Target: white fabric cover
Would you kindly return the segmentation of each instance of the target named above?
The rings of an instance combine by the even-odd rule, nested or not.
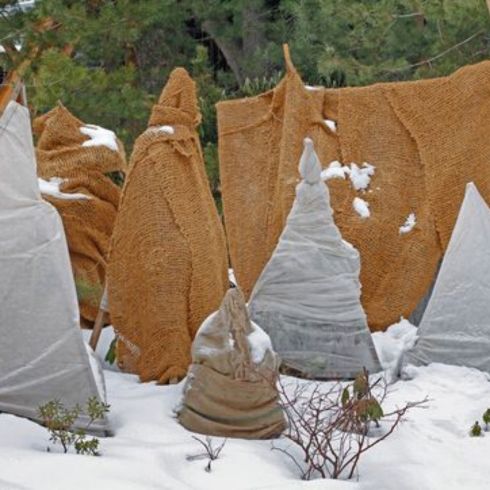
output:
[[[296,198],[277,246],[254,287],[249,304],[251,318],[270,335],[274,348],[287,366],[309,377],[325,379],[352,378],[365,366],[372,373],[381,369],[360,301],[360,260],[358,251],[343,239],[333,220],[328,188],[321,180],[321,167],[311,140],[305,138],[304,149],[299,168],[303,181],[296,186]]]
[[[69,407],[79,404],[83,406],[91,395],[103,399],[98,391],[80,329],[76,292],[62,222],[55,208],[41,199],[37,181],[35,158],[28,110],[15,102],[10,102],[0,119],[0,368],[0,411],[38,420],[38,406],[57,398]],[[103,434],[108,431],[107,419],[92,426],[93,432]],[[83,426],[87,423],[83,416],[77,424]]]
[[[418,330],[418,339],[413,349],[406,354],[403,364],[422,365],[436,362],[477,368],[490,373],[490,210],[472,182],[467,184],[463,202],[431,296]]]

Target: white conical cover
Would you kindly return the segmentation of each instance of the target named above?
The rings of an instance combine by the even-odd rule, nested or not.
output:
[[[490,373],[490,210],[478,191],[473,182],[467,184],[463,202],[431,296],[418,330],[418,339],[413,349],[406,354],[403,364],[424,365],[435,362],[473,367]]]
[[[304,142],[304,148],[299,167],[303,179],[296,188],[296,198],[277,246],[254,287],[249,304],[251,317],[270,335],[274,348],[280,355],[285,365],[309,377],[326,379],[337,378],[353,378],[364,366],[372,373],[381,369],[360,301],[360,284],[359,280],[360,264],[359,254],[353,246],[343,240],[333,220],[328,188],[320,179],[321,167],[311,140],[307,138]]]
[[[89,397],[103,398],[97,388],[79,326],[79,313],[73,276],[62,222],[55,208],[41,199],[37,182],[35,158],[28,109],[15,102],[10,102],[0,119],[0,376],[0,411],[38,420],[38,406],[58,398],[68,409],[79,403],[83,407]],[[92,425],[91,431],[103,433],[109,428],[105,419]],[[85,416],[76,421],[78,426],[85,426],[87,421]]]

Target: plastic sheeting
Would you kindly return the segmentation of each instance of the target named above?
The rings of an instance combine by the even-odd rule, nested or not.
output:
[[[103,399],[97,388],[79,326],[79,313],[73,277],[62,222],[55,208],[41,199],[38,187],[32,138],[28,109],[11,101],[0,119],[0,333],[0,411],[38,420],[38,406],[58,398],[69,409],[77,404],[84,406],[90,396]],[[109,429],[107,419],[92,424],[91,432],[106,434]],[[83,428],[88,420],[81,416],[76,425]]]
[[[406,354],[403,364],[424,365],[435,362],[473,367],[490,373],[490,210],[473,183],[468,183],[461,208],[431,296],[418,330],[418,340],[413,349]]]
[[[321,168],[311,140],[305,138],[305,147],[300,162],[300,173],[303,179],[296,188],[296,198],[277,246],[253,289],[249,304],[251,316],[271,337],[274,348],[280,355],[285,365],[307,377],[326,379],[353,378],[364,366],[372,373],[381,369],[360,301],[360,258],[356,249],[343,240],[333,220],[328,188],[320,179]]]

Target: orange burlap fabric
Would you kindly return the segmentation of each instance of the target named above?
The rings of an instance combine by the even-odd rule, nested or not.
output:
[[[252,98],[218,103],[220,168],[225,221],[232,265],[239,283],[247,296],[276,245],[294,198],[294,188],[298,178],[297,165],[305,135],[311,137],[324,168],[333,160],[362,163],[368,161],[377,167],[368,192],[355,192],[348,179],[332,179],[328,181],[335,221],[345,239],[353,244],[361,253],[362,301],[372,330],[384,329],[398,319],[411,313],[429,286],[452,231],[467,182],[474,181],[485,199],[490,202],[490,172],[488,162],[490,151],[490,61],[466,67],[447,77],[425,81],[379,84],[361,88],[329,89],[306,87],[287,58],[288,72],[276,89]],[[371,217],[363,221],[353,209],[353,199],[356,195],[369,202]],[[417,225],[409,234],[399,234],[399,228],[411,212],[416,214]],[[337,122],[337,131],[331,131],[325,123],[326,118]]]
[[[189,369],[182,404],[178,412],[179,422],[193,432],[224,437],[236,437],[252,439],[261,439],[278,437],[285,428],[285,419],[279,403],[279,397],[276,385],[279,374],[280,359],[272,350],[272,346],[255,345],[258,327],[251,324],[243,295],[237,287],[227,292],[219,310],[205,321],[199,330],[192,346],[192,363]],[[259,332],[266,338],[265,332]]]
[[[34,130],[38,137],[38,143],[36,151],[39,177],[46,179],[57,177],[65,179],[59,190],[65,193],[83,193],[91,199],[77,200],[66,200],[44,195],[43,197],[56,207],[62,218],[68,243],[73,270],[77,283],[90,292],[80,297],[80,311],[83,318],[93,322],[97,314],[100,298],[104,288],[107,256],[113,227],[120,197],[120,190],[104,173],[123,170],[125,166],[125,156],[122,144],[118,141],[119,151],[114,151],[104,146],[85,147],[81,144],[89,138],[79,131],[84,124],[74,116],[64,106],[60,105],[34,121]]]
[[[122,368],[138,373],[142,381],[156,380],[164,384],[174,378],[184,378],[190,363],[191,342],[197,329],[206,316],[217,309],[228,287],[226,246],[223,229],[212,197],[205,170],[197,129],[200,119],[195,84],[184,69],[180,68],[173,71],[152,113],[148,128],[136,141],[114,231],[108,271],[108,286],[109,304],[114,326],[119,333],[118,360]]]

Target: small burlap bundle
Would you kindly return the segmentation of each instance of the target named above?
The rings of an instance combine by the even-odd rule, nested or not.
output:
[[[120,196],[120,189],[104,174],[125,169],[125,156],[122,144],[118,140],[118,152],[104,146],[81,146],[84,142],[90,139],[79,130],[85,125],[60,104],[52,110],[34,121],[33,126],[39,140],[36,151],[39,177],[46,179],[57,177],[64,180],[59,189],[64,193],[80,193],[86,195],[89,199],[80,199],[66,200],[46,195],[42,196],[57,208],[62,218],[68,243],[71,261],[76,281],[89,290],[89,294],[83,295],[80,300],[80,311],[83,318],[91,322],[95,320],[104,286],[108,251]]]
[[[439,260],[448,242],[464,194],[465,184],[473,179],[486,200],[490,202],[490,172],[487,160],[490,153],[490,140],[487,135],[490,124],[490,61],[466,67],[447,77],[423,81],[379,84],[360,88],[329,89],[305,87],[290,61],[286,50],[287,74],[275,89],[255,97],[218,103],[220,169],[225,220],[231,259],[237,280],[247,296],[272,253],[282,230],[294,198],[294,190],[298,177],[296,164],[301,154],[303,137],[311,137],[324,167],[334,160],[361,163],[367,161],[377,167],[367,193],[355,192],[348,179],[329,179],[334,219],[344,238],[359,250],[361,258],[362,301],[371,330],[384,329],[402,316],[408,317],[431,284]],[[363,220],[353,209],[353,200],[357,195],[369,203],[371,218]],[[417,224],[410,233],[400,234],[399,228],[410,213],[415,213]],[[325,119],[335,120],[337,127],[335,132],[326,124]]]
[[[148,128],[136,141],[114,231],[108,270],[108,286],[109,302],[113,323],[119,334],[118,361],[123,369],[138,373],[142,381],[156,380],[160,383],[184,377],[190,362],[191,343],[197,329],[204,319],[219,306],[228,286],[226,244],[223,230],[207,180],[197,128],[200,121],[195,84],[184,69],[180,68],[173,71],[152,113]]]
[[[256,325],[250,322],[243,294],[237,287],[228,291],[218,311],[206,319],[197,334],[192,347],[192,360],[184,390],[183,402],[178,411],[178,417],[181,424],[191,431],[214,436],[259,439],[278,437],[285,428],[285,419],[278,402],[278,395],[276,384],[278,376],[279,358],[273,351],[268,336]]]

